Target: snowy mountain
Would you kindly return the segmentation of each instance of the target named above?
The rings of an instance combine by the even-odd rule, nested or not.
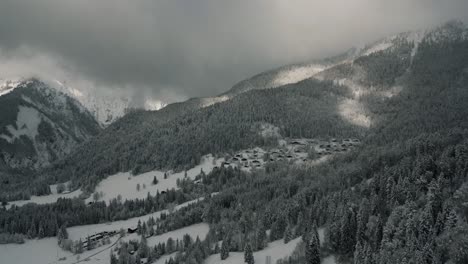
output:
[[[0,86],[0,163],[11,169],[37,169],[45,166],[71,152],[74,147],[98,133],[100,129],[99,125],[85,107],[76,100],[36,79],[8,81]]]

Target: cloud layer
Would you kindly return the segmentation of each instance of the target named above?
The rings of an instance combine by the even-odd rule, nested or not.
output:
[[[21,0],[2,0],[0,4],[0,77],[18,74],[84,80],[98,89],[121,89],[133,92],[137,98],[149,95],[165,101],[181,100],[188,97],[212,95],[226,91],[236,82],[256,73],[285,64],[334,54],[353,46],[365,43],[393,33],[432,26],[456,18],[467,22],[468,0],[396,0],[392,1],[380,0],[327,1],[309,0],[243,0],[229,1],[207,0],[162,0],[156,1],[96,0],[43,0],[39,1]]]

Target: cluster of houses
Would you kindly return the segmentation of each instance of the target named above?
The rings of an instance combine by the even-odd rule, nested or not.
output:
[[[102,231],[104,232],[100,232],[87,237],[86,238],[83,242],[83,247],[84,249],[88,249],[88,243],[90,242],[95,245],[99,243],[101,243],[104,238],[109,238],[117,234],[117,231]]]
[[[316,153],[319,155],[330,155],[334,153],[344,152],[348,151],[361,143],[360,140],[355,138],[351,139],[350,138],[346,139],[340,140],[334,138],[327,142],[319,142],[321,143],[316,146]]]
[[[285,161],[300,164],[320,157],[317,156],[325,156],[348,151],[361,143],[359,139],[353,138],[340,139],[333,138],[328,140],[310,139],[303,138],[299,139],[286,139],[280,141],[279,147],[266,150],[258,147],[237,152],[224,163],[225,166],[236,166],[248,171],[253,168],[262,168],[268,162]],[[316,155],[311,156],[312,153]]]

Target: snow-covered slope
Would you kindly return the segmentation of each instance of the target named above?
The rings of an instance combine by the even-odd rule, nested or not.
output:
[[[15,169],[36,169],[46,166],[70,152],[77,144],[97,134],[100,130],[99,126],[89,112],[77,101],[42,82],[35,79],[30,80],[8,81],[0,88],[1,93],[0,100],[0,159],[7,167]]]

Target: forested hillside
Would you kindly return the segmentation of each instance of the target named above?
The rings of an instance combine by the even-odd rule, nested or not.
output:
[[[69,154],[74,148],[100,132],[101,128],[94,118],[80,103],[64,94],[50,87],[46,84],[36,79],[20,81],[14,90],[0,97],[0,189],[2,193],[0,199],[7,192],[19,198],[27,197],[31,194],[46,194],[50,192],[47,185],[40,184],[34,185],[32,183],[37,175],[36,171],[45,167]]]
[[[108,205],[102,201],[87,204],[81,199],[61,199],[54,204],[17,206],[0,211],[0,233],[19,234],[33,238],[57,235],[62,243],[65,226],[104,223],[171,209],[138,225],[136,229],[139,239],[121,242],[110,254],[110,263],[128,264],[144,259],[151,263],[172,253],[169,263],[205,263],[207,258],[219,257],[219,261],[231,261],[229,254],[243,252],[247,263],[262,263],[263,259],[254,259],[253,254],[268,247],[268,243],[283,240],[285,244],[298,237],[302,237],[293,254],[277,263],[282,264],[317,264],[331,254],[340,262],[361,264],[400,263],[468,263],[468,31],[461,23],[452,22],[428,32],[418,41],[411,40],[408,34],[402,34],[380,43],[381,49],[366,49],[354,58],[329,67],[309,78],[273,89],[258,89],[246,90],[233,97],[205,107],[201,98],[173,105],[156,112],[136,111],[129,114],[43,172],[37,183],[71,181],[89,193],[104,178],[113,173],[132,170],[134,174],[154,169],[183,170],[198,164],[204,154],[222,155],[255,146],[277,147],[279,135],[266,137],[261,133],[263,123],[277,127],[281,138],[308,138],[357,137],[362,142],[351,150],[321,162],[306,166],[280,161],[265,162],[264,169],[245,170],[225,164],[206,174],[203,170],[194,178],[181,177],[177,182],[177,188],[138,200],[112,199]],[[170,239],[149,248],[147,238],[199,223],[210,224],[207,237],[194,239],[187,235],[180,243]],[[83,251],[83,241],[75,241],[68,250]],[[196,202],[175,211],[173,206],[199,198]]]
[[[351,95],[345,87],[333,85],[332,82],[321,82],[310,79],[296,84],[273,90],[258,90],[243,94],[228,101],[187,113],[167,121],[154,121],[151,126],[141,125],[142,119],[151,113],[134,113],[135,118],[131,115],[112,125],[107,131],[83,146],[47,174],[62,180],[71,175],[75,175],[74,180],[80,181],[86,185],[93,185],[107,175],[120,171],[132,170],[136,173],[157,169],[184,169],[198,164],[201,156],[211,153],[223,153],[253,146],[261,146],[267,144],[276,144],[276,138],[266,138],[261,135],[261,124],[270,124],[280,128],[281,135],[288,137],[348,137],[362,135],[363,129],[348,122],[336,113],[338,103]]]

